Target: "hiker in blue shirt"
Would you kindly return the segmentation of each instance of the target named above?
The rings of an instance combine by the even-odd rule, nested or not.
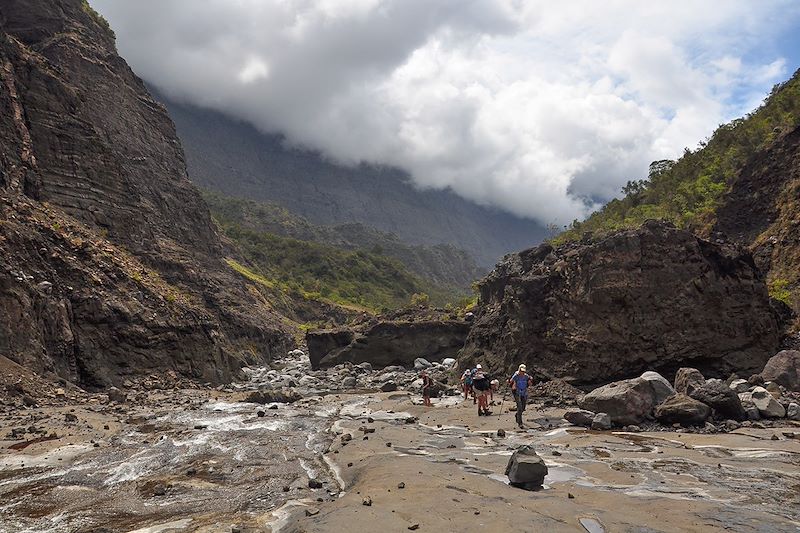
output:
[[[530,377],[526,372],[526,365],[521,363],[517,372],[512,376],[511,380],[512,392],[516,401],[517,408],[516,413],[516,421],[518,426],[524,430],[522,415],[526,408],[528,392],[528,388],[532,381]]]

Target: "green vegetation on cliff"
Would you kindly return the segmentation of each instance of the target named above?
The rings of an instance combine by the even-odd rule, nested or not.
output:
[[[629,181],[622,191],[625,195],[620,199],[614,199],[583,222],[574,221],[569,229],[552,240],[556,244],[578,239],[586,232],[601,234],[618,229],[635,227],[648,219],[664,219],[701,234],[707,233],[715,221],[715,210],[733,178],[752,155],[767,147],[777,138],[800,125],[800,70],[789,81],[775,86],[763,105],[745,117],[720,126],[707,142],[702,142],[697,150],[686,149],[682,157],[676,161],[663,160],[652,163],[648,177],[643,180]]]

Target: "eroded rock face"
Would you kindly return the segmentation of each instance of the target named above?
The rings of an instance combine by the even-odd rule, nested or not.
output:
[[[244,363],[264,362],[277,352],[285,352],[290,341],[280,321],[260,295],[254,294],[222,260],[227,252],[215,232],[208,210],[187,177],[182,150],[165,109],[151,99],[144,85],[116,53],[113,35],[81,0],[10,0],[0,3],[0,353],[38,372],[53,373],[89,387],[121,382],[126,374],[149,373],[170,369],[212,382],[229,381]]]
[[[357,363],[367,362],[376,368],[398,365],[406,367],[413,366],[416,359],[423,358],[428,361],[442,361],[447,358],[453,358],[463,346],[469,329],[469,324],[462,321],[442,321],[413,322],[395,321],[380,321],[359,326],[352,329],[323,330],[309,332],[306,337],[312,368],[332,366],[346,362]]]
[[[509,370],[524,361],[536,377],[569,379],[576,383],[593,384],[631,375],[650,369],[669,375],[689,361],[708,375],[726,376],[735,371],[743,373],[757,371],[778,348],[781,325],[771,307],[766,286],[748,252],[738,248],[713,244],[665,223],[650,221],[637,230],[622,231],[592,243],[573,243],[554,248],[546,244],[505,258],[480,285],[480,309],[459,360],[462,365],[488,361],[493,370]]]

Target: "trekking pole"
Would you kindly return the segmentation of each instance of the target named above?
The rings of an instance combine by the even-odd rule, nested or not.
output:
[[[504,401],[508,391],[508,389],[506,389],[501,399],[500,410],[499,408],[498,419],[502,413],[503,405]]]

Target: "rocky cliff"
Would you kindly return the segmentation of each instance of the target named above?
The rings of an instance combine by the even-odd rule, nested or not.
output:
[[[462,347],[469,331],[470,324],[453,313],[448,313],[442,310],[421,307],[404,309],[376,317],[364,317],[345,327],[307,332],[306,339],[312,368],[329,367],[348,362],[355,364],[369,362],[375,369],[393,365],[412,366],[418,357],[433,361],[441,361],[447,358],[455,358]]]
[[[262,360],[286,348],[287,338],[269,304],[252,291],[221,260],[225,253],[202,199],[187,178],[182,149],[166,110],[151,98],[143,84],[116,53],[113,35],[102,19],[82,0],[7,0],[0,4],[0,299],[0,352],[39,372],[53,372],[71,380],[98,386],[115,381],[125,374],[169,368],[212,381],[229,380],[244,359]]]
[[[773,293],[800,312],[800,126],[784,134],[779,132],[778,138],[765,149],[757,152],[731,182],[730,188],[721,200],[714,229],[751,248],[758,265],[763,272],[768,272]]]
[[[747,375],[758,372],[779,347],[781,324],[772,308],[766,285],[748,252],[732,245],[714,244],[665,223],[650,221],[638,229],[621,231],[594,242],[564,244],[556,249],[546,244],[505,258],[481,284],[480,309],[459,360],[462,365],[482,362],[497,370],[509,370],[524,361],[539,378],[564,378],[580,385],[633,376],[651,368],[669,374],[681,366],[695,366],[710,375],[726,377],[735,370]]]

